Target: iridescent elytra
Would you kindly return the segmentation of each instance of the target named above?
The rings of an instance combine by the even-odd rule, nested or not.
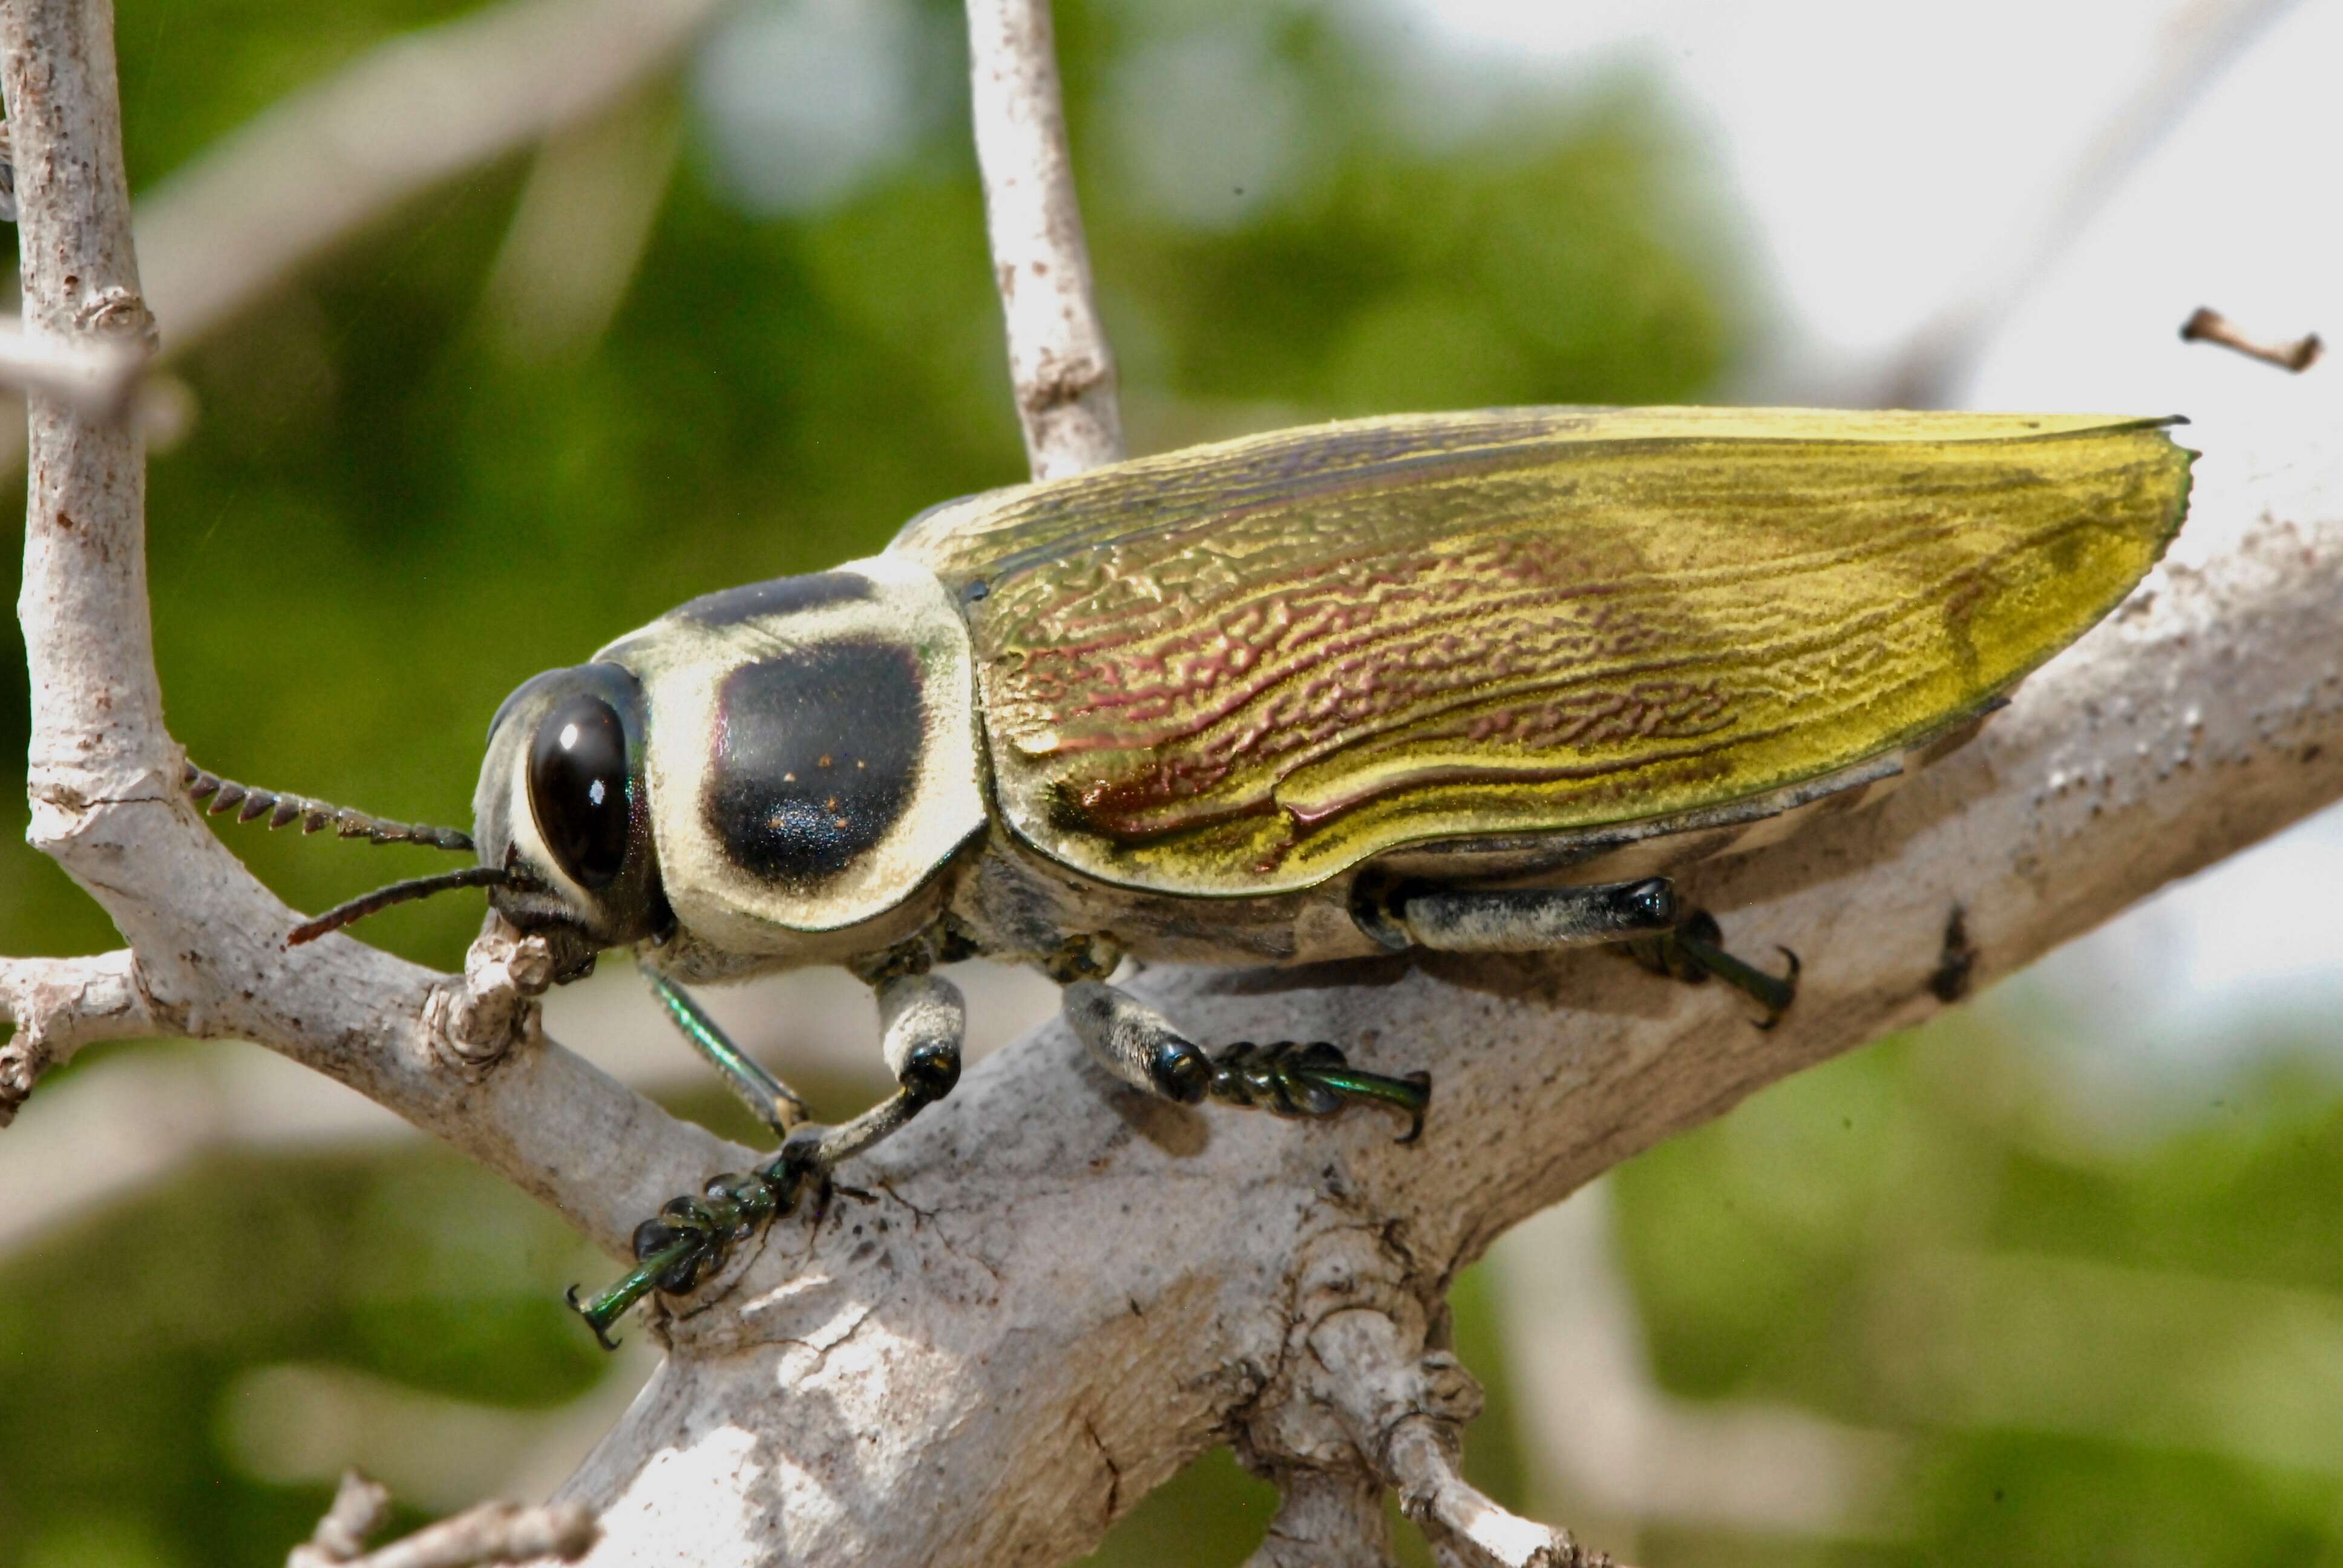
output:
[[[950,502],[915,518],[883,553],[818,574],[714,592],[515,692],[494,719],[475,804],[478,869],[383,890],[296,929],[304,941],[398,897],[480,884],[508,921],[545,939],[565,980],[628,947],[678,1024],[784,1141],[771,1162],[672,1203],[637,1233],[638,1269],[584,1309],[598,1335],[649,1290],[689,1291],[749,1231],[950,1089],[958,1077],[961,1001],[934,965],[978,954],[1035,966],[1063,985],[1066,1017],[1102,1065],[1141,1092],[1314,1116],[1378,1101],[1422,1126],[1429,1081],[1354,1068],[1333,1041],[1204,1050],[1108,980],[1124,958],[1272,965],[1409,950],[1515,950],[1619,942],[1663,974],[1727,980],[1779,1013],[1792,984],[1730,957],[1707,914],[1679,906],[1667,869],[1775,837],[1809,809],[1839,809],[1967,737],[2018,681],[2115,608],[2158,559],[2185,515],[2191,456],[2156,417],[1799,410],[1525,408],[1344,421],[1196,447]],[[842,964],[874,986],[896,1095],[840,1128],[808,1126],[794,1095],[723,1037],[683,988],[810,963]],[[274,821],[324,821],[332,809],[193,778]],[[346,829],[465,839],[343,814]]]

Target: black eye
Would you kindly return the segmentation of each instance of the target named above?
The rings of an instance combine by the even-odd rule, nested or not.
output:
[[[532,813],[543,839],[560,868],[587,889],[600,889],[614,880],[624,865],[628,842],[629,815],[626,739],[623,726],[612,708],[598,698],[579,695],[556,708],[539,725],[532,747],[527,777]]]

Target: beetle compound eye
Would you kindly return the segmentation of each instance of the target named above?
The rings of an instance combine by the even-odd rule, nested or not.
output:
[[[614,880],[624,865],[629,836],[627,750],[624,729],[613,708],[598,698],[582,695],[557,707],[540,724],[531,749],[528,776],[531,809],[541,836],[559,867],[586,888],[599,889]]]

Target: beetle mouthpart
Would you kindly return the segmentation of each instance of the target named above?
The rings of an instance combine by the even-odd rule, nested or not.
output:
[[[204,805],[205,815],[216,816],[234,810],[240,823],[264,819],[271,830],[298,822],[305,835],[318,832],[330,826],[340,839],[364,839],[372,843],[414,843],[465,853],[475,851],[471,836],[456,829],[392,821],[307,798],[256,789],[218,777],[189,761],[184,764],[183,784],[192,799]]]
[[[456,871],[398,881],[339,905],[292,929],[287,939],[287,947],[303,945],[388,907],[425,898],[442,891],[478,887],[525,886],[528,879],[518,873],[498,866],[477,866]]]

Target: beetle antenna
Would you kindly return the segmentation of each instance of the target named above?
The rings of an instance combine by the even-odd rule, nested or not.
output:
[[[503,867],[483,865],[394,883],[345,902],[293,928],[287,937],[287,946],[300,946],[389,907],[461,888],[512,886],[523,879]]]
[[[457,829],[392,821],[301,796],[259,789],[220,778],[189,761],[184,764],[183,783],[192,799],[204,805],[205,815],[216,816],[234,810],[240,823],[266,818],[268,829],[276,829],[298,822],[305,834],[316,833],[330,826],[340,839],[364,839],[374,843],[414,843],[465,853],[474,852],[471,836]]]

